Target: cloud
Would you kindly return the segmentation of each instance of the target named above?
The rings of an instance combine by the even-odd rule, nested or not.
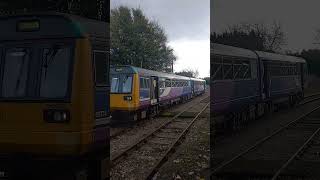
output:
[[[198,40],[205,39],[210,32],[210,25],[209,27],[210,19],[210,1],[208,0],[148,0],[111,0],[111,8],[117,7],[121,5],[130,6],[128,7],[136,8],[140,7],[148,17],[158,22],[164,28],[166,33],[168,34],[169,40],[175,40],[184,38],[189,37],[189,39],[194,39]]]
[[[317,20],[320,15],[320,11],[318,9],[320,2],[316,0],[303,1],[299,0],[270,0],[266,1],[260,0],[214,0],[211,6],[211,31],[221,32],[223,30],[229,25],[236,24],[243,22],[249,22],[253,23],[258,22],[264,22],[269,23],[275,20],[282,23],[283,29],[287,36],[288,42],[287,49],[296,50],[300,50],[304,48],[314,48],[314,33],[316,28],[320,28],[320,21]]]
[[[175,49],[175,54],[178,58],[178,59],[174,66],[174,71],[177,72],[186,69],[198,70],[199,72],[199,76],[202,77],[206,77],[210,76],[210,42],[209,38],[206,40],[196,40],[192,41],[183,39],[175,41],[169,43],[169,45]]]
[[[141,8],[147,17],[158,22],[164,29],[168,36],[169,45],[174,49],[174,52],[177,57],[177,61],[174,67],[174,71],[180,71],[187,68],[198,69],[200,77],[205,77],[210,75],[210,42],[209,38],[210,30],[210,0],[137,0],[111,0],[111,9],[122,5],[134,8]]]

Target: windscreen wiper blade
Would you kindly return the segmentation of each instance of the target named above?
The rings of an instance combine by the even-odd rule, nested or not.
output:
[[[43,66],[45,69],[44,79],[46,79],[47,71],[48,67],[52,62],[58,51],[58,48],[54,47],[55,48],[51,48],[48,52],[47,54],[46,52],[46,56],[44,62],[45,60],[44,66]],[[51,56],[50,56],[48,61],[48,55],[50,55],[51,53]]]

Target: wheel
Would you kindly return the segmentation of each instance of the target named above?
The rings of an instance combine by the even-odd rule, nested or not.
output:
[[[267,106],[268,106],[267,109],[268,107],[268,112],[272,114],[274,112],[275,108],[274,106],[276,106],[272,103],[274,102],[269,102]]]
[[[256,106],[251,106],[250,111],[250,116],[249,114],[250,119],[248,120],[253,121],[256,119]]]
[[[85,169],[81,169],[83,170],[80,170],[76,172],[75,171],[74,179],[77,180],[88,180],[88,171]]]
[[[233,131],[236,131],[241,129],[241,114],[239,113],[234,113],[233,118],[233,123],[234,121],[233,126]]]
[[[110,169],[109,165],[110,159],[109,160],[108,150],[105,149],[100,152],[97,152],[97,155],[93,155],[95,156],[88,162],[88,174],[88,180],[94,179],[101,180],[107,180],[109,176]]]

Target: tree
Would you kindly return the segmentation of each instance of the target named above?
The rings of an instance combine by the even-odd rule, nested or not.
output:
[[[315,76],[320,76],[320,60],[319,62],[320,56],[320,50],[318,49],[311,49],[307,50],[302,50],[301,52],[291,53],[287,55],[291,55],[296,56],[304,58],[307,62],[308,68],[309,73],[312,74],[317,75]]]
[[[210,83],[210,77],[206,77],[204,78],[203,78],[206,82],[207,85],[211,84]]]
[[[106,14],[105,12],[103,15],[103,11],[104,7],[108,12],[109,6],[109,0],[23,0],[25,1],[17,0],[5,0],[0,3],[0,10],[1,8],[0,14],[4,15],[11,14],[26,12],[43,11],[53,11],[72,14],[78,15],[89,18],[96,19],[101,20],[99,19],[105,18]]]
[[[211,34],[210,38],[212,42],[244,48],[254,50],[273,52],[279,51],[284,44],[285,46],[286,40],[285,35],[282,29],[281,24],[277,22],[273,22],[273,24],[269,27],[265,24],[261,23],[251,24],[247,23],[243,23],[238,25],[229,26],[226,31],[220,34],[215,33]]]
[[[110,53],[111,64],[116,65],[123,65],[127,64],[148,69],[160,71],[171,72],[172,63],[176,62],[176,57],[173,52],[173,49],[167,45],[167,38],[165,33],[161,26],[157,22],[149,20],[143,13],[141,9],[132,9],[122,6],[111,10],[110,22],[111,40],[111,55]]]
[[[183,70],[179,72],[174,73],[177,75],[179,75],[189,77],[197,78],[199,75],[199,74],[198,70],[186,69]]]

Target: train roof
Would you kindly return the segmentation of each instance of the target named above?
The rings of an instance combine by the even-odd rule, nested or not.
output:
[[[203,79],[191,78],[190,79],[190,80],[197,81],[201,81],[202,82],[206,80]]]
[[[214,53],[214,54],[223,55],[240,57],[253,58],[257,59],[257,57],[258,57],[263,60],[281,61],[284,62],[304,63],[307,62],[302,58],[294,56],[285,55],[273,53],[258,51],[254,51],[246,49],[235,47],[230,46],[221,44],[213,43],[213,50],[210,51]]]
[[[105,39],[109,38],[108,27],[108,23],[92,19],[90,19],[74,15],[62,13],[52,12],[44,12],[40,13],[30,13],[5,16],[0,17],[0,24],[1,30],[0,37],[0,41],[13,40],[42,39],[40,38],[72,38],[90,36],[88,37],[101,38]]]
[[[145,75],[150,76],[157,76],[165,78],[174,79],[189,80],[193,80],[202,81],[202,79],[199,79],[182,76],[170,73],[160,72],[155,71],[151,70],[149,70],[137,67],[128,65],[120,65],[116,66],[111,66],[111,68],[110,72],[113,73],[121,72],[122,73],[128,73]],[[117,70],[118,68],[118,72]]]
[[[280,61],[285,62],[301,63],[305,63],[306,61],[302,58],[294,56],[285,55],[272,53],[259,51],[256,51],[256,52],[261,59],[264,60]]]
[[[253,51],[246,49],[230,46],[221,44],[213,43],[213,50],[211,50],[211,53],[219,55],[223,55],[232,56],[241,57],[252,58],[257,59],[257,56]]]

